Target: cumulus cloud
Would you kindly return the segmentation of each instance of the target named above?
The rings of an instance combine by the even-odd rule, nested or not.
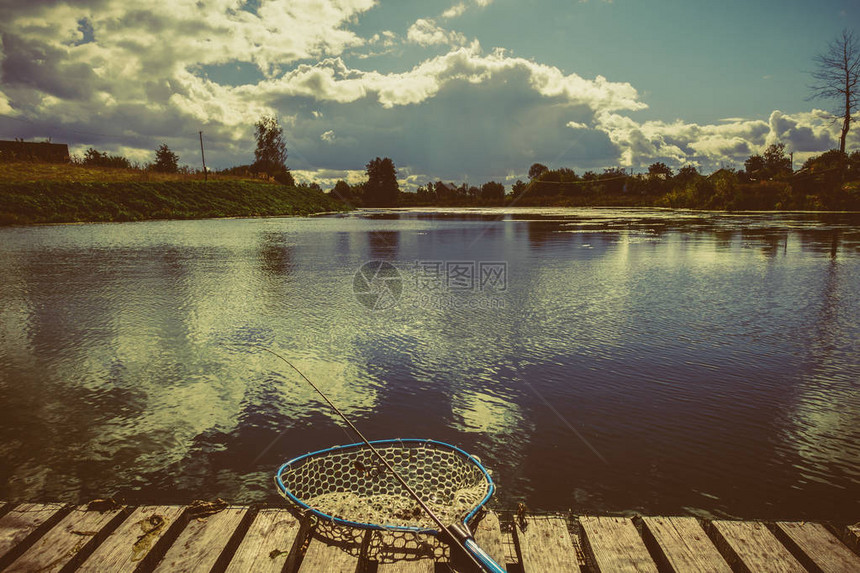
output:
[[[463,45],[467,43],[465,36],[459,33],[445,30],[437,25],[433,19],[419,19],[408,29],[407,36],[408,41],[424,46],[427,46],[440,44],[445,45]]]
[[[676,165],[689,163],[712,169],[725,165],[739,165],[752,154],[761,153],[768,144],[784,143],[788,152],[797,152],[800,158],[832,148],[837,144],[839,129],[827,113],[819,110],[789,114],[776,110],[772,112],[768,120],[749,120],[741,118],[727,118],[716,124],[700,124],[677,121],[669,123],[660,121],[637,122],[623,115],[611,113],[598,114],[596,128],[607,134],[620,151],[620,162],[622,166],[643,167],[657,160]],[[852,137],[859,142],[860,137],[855,133]]]
[[[466,12],[470,6],[476,6],[474,7],[484,8],[492,4],[494,0],[473,0],[470,2],[460,2],[453,5],[442,13],[442,17],[448,19],[457,18]]]
[[[442,13],[442,17],[449,19],[458,17],[464,13],[467,9],[466,4],[461,2],[461,3],[456,4]]]
[[[232,62],[250,62],[270,77],[279,76],[281,68],[301,59],[340,54],[350,47],[362,45],[364,40],[345,27],[359,14],[371,8],[375,0],[268,0],[252,11],[242,9],[245,3],[229,0],[180,0],[168,3],[145,0],[129,3],[118,0],[84,0],[70,4],[58,2],[3,3],[0,7],[0,35],[3,47],[0,62],[4,98],[3,113],[11,109],[30,124],[15,124],[15,133],[24,136],[66,135],[69,140],[87,138],[89,143],[119,152],[121,145],[153,147],[155,137],[163,141],[203,128],[213,140],[213,155],[238,151],[237,138],[249,136],[255,118],[262,113],[278,113],[257,98],[204,78],[201,67]]]
[[[365,71],[349,68],[341,58],[326,59],[313,64],[302,64],[279,78],[264,81],[254,86],[241,86],[234,91],[250,97],[255,94],[263,99],[270,99],[275,96],[303,96],[317,100],[347,103],[372,96],[385,108],[419,104],[435,96],[447,85],[458,82],[480,85],[500,76],[510,77],[513,82],[524,84],[535,93],[548,99],[556,99],[569,105],[584,105],[596,110],[642,110],[647,106],[638,100],[638,92],[628,83],[610,82],[600,76],[591,81],[574,74],[566,75],[556,68],[520,58],[509,57],[499,51],[484,55],[477,43],[468,46],[455,49],[443,55],[428,59],[407,71],[384,74],[374,71]]]
[[[784,114],[780,111],[774,111],[769,118],[770,137],[768,142],[788,142],[792,151],[808,152],[821,150],[836,146],[838,139],[838,128],[832,121],[831,115],[821,110],[812,110],[811,112],[788,115]]]
[[[8,99],[2,91],[0,91],[0,114],[7,115],[12,115],[14,111],[10,105]]]

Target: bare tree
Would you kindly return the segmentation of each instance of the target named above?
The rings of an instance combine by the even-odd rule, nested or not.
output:
[[[838,103],[834,111],[835,120],[842,119],[840,142],[840,152],[845,152],[845,145],[853,115],[857,108],[858,99],[857,93],[860,76],[860,48],[853,32],[846,29],[834,41],[829,44],[827,51],[817,56],[814,60],[818,68],[811,74],[816,82],[811,88],[813,92],[809,99],[836,99]]]

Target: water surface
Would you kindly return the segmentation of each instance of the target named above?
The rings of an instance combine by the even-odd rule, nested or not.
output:
[[[180,221],[4,228],[0,232],[0,499],[82,501],[116,493],[133,502],[180,502],[218,496],[237,502],[278,502],[271,475],[280,462],[304,452],[354,440],[311,389],[261,347],[279,350],[316,382],[371,438],[426,437],[454,443],[481,457],[499,484],[495,505],[506,509],[523,500],[531,509],[856,521],[860,515],[860,216],[848,214],[728,214],[615,209],[364,211],[333,217]],[[375,277],[366,293],[356,273],[367,261],[388,261],[395,271]]]

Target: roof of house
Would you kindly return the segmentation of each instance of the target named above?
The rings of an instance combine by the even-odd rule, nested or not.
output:
[[[41,160],[51,162],[65,162],[69,161],[69,152],[67,144],[58,144],[46,142],[38,142],[8,141],[0,140],[0,155],[4,156],[8,155],[15,159]]]

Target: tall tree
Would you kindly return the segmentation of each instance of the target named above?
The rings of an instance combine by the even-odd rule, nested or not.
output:
[[[834,109],[834,118],[842,121],[839,151],[844,153],[846,141],[853,115],[857,108],[858,100],[857,90],[860,86],[860,47],[852,31],[845,29],[828,47],[827,51],[816,56],[815,61],[817,69],[811,74],[816,83],[811,88],[813,92],[809,99],[835,99],[837,103]]]
[[[785,143],[774,143],[767,147],[763,154],[764,164],[769,176],[772,177],[779,175],[791,174],[791,159],[785,155]]]
[[[512,186],[511,192],[513,196],[517,198],[525,192],[527,188],[527,186],[523,181],[518,179]]]
[[[751,178],[757,178],[764,175],[765,167],[765,160],[760,154],[756,154],[751,156],[744,162],[746,174]]]
[[[331,195],[340,200],[348,203],[353,201],[352,191],[348,183],[342,180],[338,180],[332,190]]]
[[[501,201],[504,199],[505,191],[504,185],[498,182],[490,181],[482,185],[480,193],[482,199],[490,201]]]
[[[548,167],[542,164],[538,163],[533,163],[529,169],[528,173],[528,177],[533,180],[539,177],[544,173],[548,171]]]
[[[662,162],[655,162],[649,166],[648,171],[649,176],[661,176],[666,179],[672,178],[673,174],[672,169]]]
[[[258,172],[265,173],[282,183],[292,185],[294,181],[285,162],[287,158],[287,150],[283,138],[283,133],[277,118],[273,116],[262,116],[255,125],[256,148],[254,153],[255,161],[252,167]]]
[[[178,170],[178,162],[179,158],[166,144],[162,144],[155,150],[155,161],[151,168],[155,171],[169,173],[176,173]]]
[[[769,180],[778,176],[791,175],[791,161],[785,154],[785,143],[775,143],[768,146],[761,155],[757,154],[750,156],[744,163],[747,176],[754,179]]]
[[[366,164],[366,171],[368,178],[365,188],[365,204],[369,206],[388,207],[396,205],[399,192],[399,186],[396,177],[396,169],[393,161],[389,158],[381,158],[377,157]]]

